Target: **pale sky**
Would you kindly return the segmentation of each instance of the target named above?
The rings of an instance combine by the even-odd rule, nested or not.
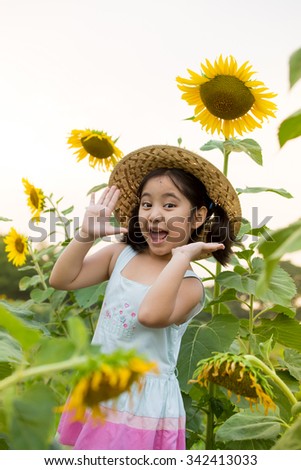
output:
[[[199,148],[213,137],[201,130],[200,124],[183,120],[193,114],[193,108],[183,101],[175,82],[176,75],[187,76],[187,68],[199,72],[201,63],[207,58],[212,62],[221,54],[234,56],[240,65],[248,59],[257,73],[254,78],[262,80],[270,90],[277,93],[278,117],[265,123],[262,129],[243,136],[257,140],[263,150],[264,166],[260,167],[244,154],[232,154],[230,158],[229,177],[234,187],[261,186],[284,188],[293,194],[294,199],[288,200],[272,193],[241,196],[243,215],[250,220],[257,206],[259,222],[268,216],[272,217],[268,224],[272,228],[283,227],[299,218],[301,213],[301,138],[289,142],[280,150],[277,138],[278,127],[284,118],[301,108],[301,81],[289,91],[288,72],[289,55],[301,47],[301,3],[294,0],[254,0],[250,3],[239,0],[148,0],[0,0],[0,82],[1,180],[0,216],[14,219],[12,223],[0,222],[0,229],[3,234],[12,226],[29,236],[28,221],[30,217],[21,181],[23,176],[47,194],[54,193],[57,200],[64,195],[63,209],[75,204],[74,216],[81,217],[87,201],[86,194],[91,187],[108,180],[108,176],[89,167],[87,159],[77,164],[72,151],[67,147],[67,137],[72,129],[94,128],[119,138],[118,145],[125,154],[139,147],[154,144],[176,145],[179,136],[186,147],[201,154],[221,168],[222,158],[218,151],[200,152]]]

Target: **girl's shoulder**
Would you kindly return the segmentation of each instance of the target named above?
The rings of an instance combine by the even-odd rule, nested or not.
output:
[[[111,248],[112,252],[111,261],[110,260],[109,271],[109,275],[111,275],[113,271],[117,261],[119,257],[124,250],[128,251],[129,249],[132,250],[132,248],[128,245],[126,243],[120,242],[118,243],[114,243]]]

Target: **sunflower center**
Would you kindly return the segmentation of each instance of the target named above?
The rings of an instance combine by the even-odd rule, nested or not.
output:
[[[103,159],[105,159],[111,157],[114,152],[113,146],[104,138],[102,138],[97,136],[93,136],[91,137],[86,137],[81,139],[81,142],[85,150],[92,156],[96,158]]]
[[[21,238],[19,236],[17,239],[16,237],[15,244],[15,248],[18,253],[22,254],[24,251],[24,244]]]
[[[208,378],[213,382],[223,386],[237,394],[247,397],[255,398],[257,397],[256,388],[252,387],[253,383],[248,373],[244,371],[243,375],[243,379],[240,378],[240,373],[242,368],[239,364],[235,364],[235,368],[234,372],[228,373],[226,371],[226,364],[224,361],[219,367],[219,374],[214,376],[214,368],[208,374]]]
[[[238,118],[246,114],[251,108],[255,100],[255,99],[249,88],[245,86],[243,82],[235,76],[225,75],[219,75],[200,86],[200,95],[203,102],[211,114],[221,119],[230,120]]]
[[[38,209],[39,207],[39,197],[35,189],[33,187],[30,192],[30,199],[33,206]]]

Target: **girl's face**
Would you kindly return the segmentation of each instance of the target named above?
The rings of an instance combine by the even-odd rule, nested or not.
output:
[[[147,242],[150,251],[160,256],[170,254],[173,248],[187,244],[191,233],[196,227],[195,215],[192,214],[192,207],[190,202],[179,190],[167,175],[152,177],[145,185],[142,191],[139,209],[139,225],[142,233]]]

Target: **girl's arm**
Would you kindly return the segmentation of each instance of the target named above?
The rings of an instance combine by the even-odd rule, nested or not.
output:
[[[184,322],[188,314],[200,301],[202,297],[203,291],[201,283],[196,278],[184,278],[185,271],[190,268],[191,260],[199,259],[206,254],[224,248],[224,245],[217,243],[209,243],[197,242],[174,249],[172,253],[172,258],[162,271],[144,298],[139,310],[138,317],[139,321],[145,326],[152,327],[165,327],[174,324],[179,324]]]
[[[110,218],[119,196],[119,191],[116,187],[106,188],[96,205],[95,202],[95,195],[92,193],[90,204],[86,211],[81,229],[72,241],[64,250],[58,259],[52,271],[49,281],[50,285],[58,289],[67,290],[72,290],[96,284],[108,279],[111,269],[115,254],[121,252],[120,244],[113,244],[102,249],[90,256],[86,256],[88,252],[93,245],[95,239],[107,235],[111,235],[122,232],[127,232],[124,228],[111,226]]]

